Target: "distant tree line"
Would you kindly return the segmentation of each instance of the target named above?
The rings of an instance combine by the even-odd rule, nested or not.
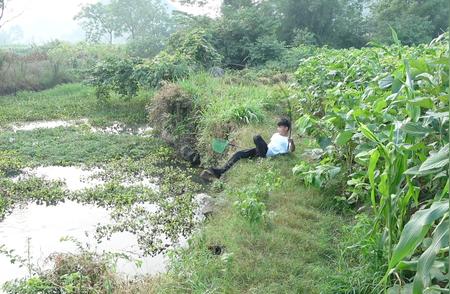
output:
[[[337,48],[360,47],[365,46],[368,42],[391,43],[391,27],[395,30],[403,44],[410,45],[428,42],[448,29],[449,0],[270,0],[223,0],[220,9],[220,16],[214,19],[204,16],[194,16],[179,12],[169,13],[167,7],[159,0],[113,0],[108,4],[97,3],[86,5],[76,17],[85,29],[88,40],[95,42],[106,40],[112,44],[114,37],[122,36],[127,38],[136,55],[143,57],[151,57],[157,54],[167,43],[169,35],[177,31],[186,32],[200,29],[207,32],[208,39],[224,58],[224,64],[235,65],[262,64],[268,60],[276,59],[285,48],[306,45],[328,46]],[[205,5],[206,0],[182,0],[187,5]]]

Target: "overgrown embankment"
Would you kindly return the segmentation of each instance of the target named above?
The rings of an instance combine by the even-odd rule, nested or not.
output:
[[[295,161],[295,155],[272,159],[240,162],[221,180],[213,183],[211,194],[215,196],[217,205],[215,214],[203,225],[200,233],[194,237],[188,250],[180,250],[174,254],[167,277],[162,282],[161,293],[336,293],[331,277],[337,272],[340,229],[345,220],[323,206],[325,197],[313,189],[303,188],[292,175],[291,170]]]
[[[351,286],[347,275],[352,274],[350,262],[345,261],[345,249],[351,242],[345,243],[342,238],[350,237],[349,231],[343,228],[351,221],[330,209],[331,197],[312,189],[305,188],[292,171],[305,149],[314,147],[315,143],[294,135],[299,150],[294,154],[266,160],[242,160],[222,178],[210,184],[207,193],[215,198],[215,211],[191,240],[189,249],[182,249],[173,253],[168,274],[159,281],[158,288],[161,293],[210,293],[334,293],[350,291]],[[236,149],[231,147],[225,154],[215,154],[209,149],[212,138],[225,138],[235,142],[242,148],[253,147],[252,136],[260,133],[267,141],[276,130],[276,118],[287,115],[287,98],[279,88],[286,86],[278,83],[263,83],[255,76],[249,77],[226,76],[222,78],[214,78],[206,74],[198,74],[169,87],[163,87],[157,95],[170,99],[168,93],[175,93],[174,102],[181,97],[191,97],[190,112],[198,115],[183,119],[176,116],[177,112],[163,111],[152,113],[165,118],[165,122],[179,122],[163,129],[184,130],[188,129],[195,134],[195,145],[202,155],[202,165],[206,167],[224,162]],[[341,231],[346,231],[348,235],[341,237]]]

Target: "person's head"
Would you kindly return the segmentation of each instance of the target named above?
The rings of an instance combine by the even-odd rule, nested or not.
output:
[[[278,121],[277,126],[277,130],[279,134],[283,136],[287,136],[291,127],[291,123],[288,119],[284,118],[282,118]]]

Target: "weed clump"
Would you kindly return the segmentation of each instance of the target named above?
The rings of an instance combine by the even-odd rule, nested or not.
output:
[[[118,287],[118,279],[113,269],[114,258],[109,255],[100,255],[86,251],[84,251],[79,254],[55,254],[49,257],[49,261],[54,264],[52,269],[38,274],[30,279],[17,280],[12,282],[7,282],[4,287],[5,292],[10,294],[21,293],[111,293]]]
[[[178,85],[172,84],[166,84],[161,88],[147,107],[149,121],[165,142],[175,147],[182,158],[196,165],[200,163],[200,158],[198,153],[193,147],[196,143],[197,122],[196,117],[196,109],[193,98],[181,89]]]

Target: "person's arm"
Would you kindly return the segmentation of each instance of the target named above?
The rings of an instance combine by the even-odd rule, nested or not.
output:
[[[295,146],[293,139],[289,139],[289,150],[290,152],[294,152],[296,147]]]

